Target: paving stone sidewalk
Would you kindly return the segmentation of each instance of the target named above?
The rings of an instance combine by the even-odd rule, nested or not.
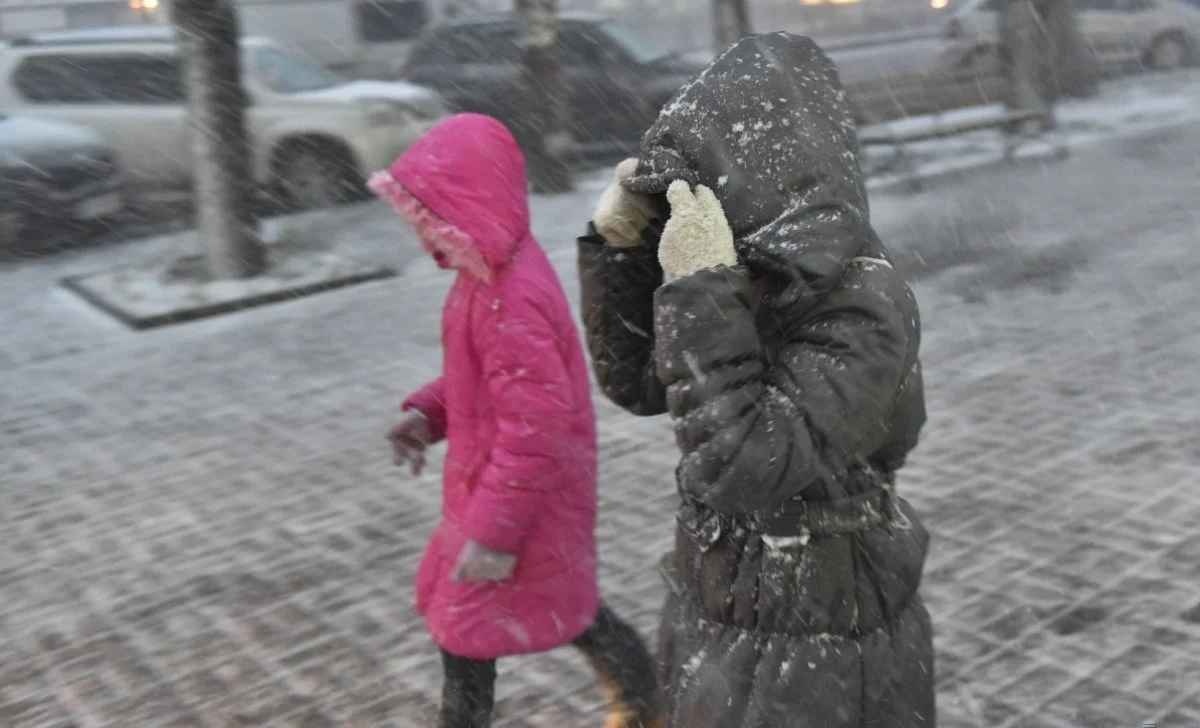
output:
[[[144,250],[132,245],[0,267],[0,676],[0,726],[19,728],[182,726],[430,726],[439,683],[437,658],[411,608],[410,579],[438,506],[437,471],[413,481],[391,467],[383,436],[399,396],[436,370],[438,304],[446,282],[418,263],[403,278],[167,331],[135,334],[94,316],[51,285],[56,276]],[[873,209],[880,231],[915,274],[924,316],[930,423],[900,486],[934,532],[924,588],[937,628],[940,725],[945,726],[1200,726],[1200,317],[1197,244],[1200,135],[1188,128],[1091,149],[1065,164],[990,171],[910,197],[876,196]],[[670,542],[674,453],[668,422],[633,419],[604,404],[601,539],[605,598],[651,637],[663,590],[652,566]],[[511,728],[601,725],[600,698],[580,657],[565,651],[503,663],[496,725]],[[537,202],[540,234],[575,298],[571,234],[589,210],[591,189],[574,198]]]

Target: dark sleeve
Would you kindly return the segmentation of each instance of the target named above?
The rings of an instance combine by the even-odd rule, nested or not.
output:
[[[661,285],[663,277],[655,246],[651,244],[621,249],[610,247],[589,225],[589,235],[578,239],[579,255],[578,259],[582,296],[582,313],[589,352],[598,382],[606,396],[619,406],[637,415],[650,416],[666,413],[665,390],[655,371],[653,312],[654,291]],[[661,228],[655,227],[645,235],[645,243],[656,242]]]
[[[799,320],[785,325],[777,356],[767,361],[751,304],[752,286],[744,268],[718,268],[702,271],[660,288],[656,295],[657,356],[659,375],[668,388],[668,402],[682,454],[679,476],[682,489],[717,510],[730,513],[770,511],[816,483],[842,480],[850,467],[863,462],[890,440],[892,416],[898,391],[914,365],[917,342],[915,303],[906,285],[892,272],[848,270],[844,282]]]

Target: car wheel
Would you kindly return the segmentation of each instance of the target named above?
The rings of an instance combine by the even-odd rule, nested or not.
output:
[[[347,202],[353,198],[357,188],[353,181],[354,174],[344,154],[328,149],[306,147],[294,149],[287,154],[279,170],[279,184],[288,203],[296,209],[307,210],[331,207]]]
[[[1190,49],[1184,39],[1177,35],[1167,35],[1156,40],[1151,49],[1149,58],[1151,67],[1157,70],[1173,70],[1185,66],[1189,61]]]

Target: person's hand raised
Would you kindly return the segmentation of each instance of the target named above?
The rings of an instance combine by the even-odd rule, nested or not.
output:
[[[708,268],[720,266],[734,266],[738,263],[732,232],[722,207],[712,190],[699,184],[694,191],[686,182],[677,180],[670,185],[667,195],[671,208],[671,215],[664,228],[659,247],[659,261],[667,278],[680,278]]]
[[[613,179],[602,194],[593,216],[593,225],[609,246],[620,248],[636,247],[641,244],[642,233],[648,226],[655,213],[653,201],[649,196],[632,192],[626,189],[623,183],[635,174],[638,163],[637,158],[629,158],[617,165]]]

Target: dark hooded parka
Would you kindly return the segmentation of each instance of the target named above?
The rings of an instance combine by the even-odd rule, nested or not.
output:
[[[721,201],[734,234],[740,266],[707,269],[665,284],[655,253],[662,224],[651,225],[638,249],[615,249],[593,234],[579,240],[584,315],[595,372],[609,398],[635,414],[671,414],[682,456],[676,473],[681,501],[674,551],[663,561],[670,589],[661,624],[660,660],[674,728],[922,727],[935,725],[932,625],[917,592],[929,538],[909,505],[894,494],[895,474],[915,444],[925,418],[916,301],[871,227],[852,117],[833,65],[811,40],[780,33],[744,38],[680,91],[643,138],[638,174],[626,183],[630,189],[658,195],[675,179],[711,186]]]

